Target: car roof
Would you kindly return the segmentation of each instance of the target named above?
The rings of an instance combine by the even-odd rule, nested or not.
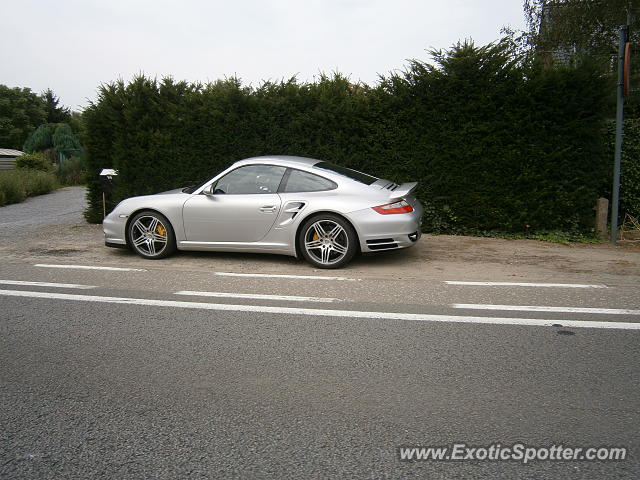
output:
[[[271,155],[267,156],[263,156],[253,157],[237,161],[232,165],[237,166],[249,164],[259,164],[266,163],[294,168],[297,167],[311,167],[316,164],[321,162],[321,160],[308,158],[304,157],[283,155]]]
[[[228,168],[232,169],[247,165],[266,164],[279,166],[287,168],[293,168],[307,171],[331,180],[342,186],[349,185],[354,188],[364,191],[369,191],[370,185],[360,182],[341,173],[324,169],[318,171],[312,168],[317,164],[325,162],[322,160],[304,157],[283,155],[269,155],[253,157],[237,161]]]

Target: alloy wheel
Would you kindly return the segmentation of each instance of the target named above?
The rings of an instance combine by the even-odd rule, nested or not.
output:
[[[149,214],[135,217],[130,227],[130,236],[131,244],[136,251],[143,256],[148,257],[160,257],[165,251],[169,242],[169,227],[161,219],[154,215]]]
[[[303,239],[303,244],[306,252],[311,259],[320,266],[331,266],[337,264],[346,258],[349,252],[350,240],[349,235],[343,226],[335,221],[328,219],[320,219],[311,224],[305,231]]]

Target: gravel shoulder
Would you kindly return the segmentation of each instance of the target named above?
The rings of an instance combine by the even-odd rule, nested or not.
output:
[[[640,242],[623,242],[615,247],[607,243],[562,245],[532,240],[517,240],[441,235],[424,235],[415,247],[407,250],[360,256],[346,268],[339,271],[341,275],[380,278],[568,282],[597,282],[633,285],[640,284]],[[221,271],[302,274],[323,273],[294,258],[270,255],[238,254],[199,252],[182,252],[168,259],[160,261],[147,261],[125,250],[104,247],[101,225],[88,225],[82,215],[85,205],[86,190],[82,187],[67,187],[52,193],[29,199],[25,203],[0,207],[0,253],[6,262],[63,263],[75,264],[144,266],[144,268],[202,271]]]

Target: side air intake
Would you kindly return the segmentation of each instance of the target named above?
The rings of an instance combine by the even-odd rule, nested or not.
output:
[[[398,248],[398,244],[391,238],[384,238],[382,239],[374,239],[366,241],[368,247],[372,250],[382,250]]]

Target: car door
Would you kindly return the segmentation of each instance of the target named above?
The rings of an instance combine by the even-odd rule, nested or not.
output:
[[[235,242],[243,243],[259,241],[267,235],[280,211],[281,201],[277,191],[286,169],[279,166],[259,164],[242,166],[228,173],[213,184],[208,194],[195,195],[185,202],[183,209],[184,228],[187,241],[202,243]]]

